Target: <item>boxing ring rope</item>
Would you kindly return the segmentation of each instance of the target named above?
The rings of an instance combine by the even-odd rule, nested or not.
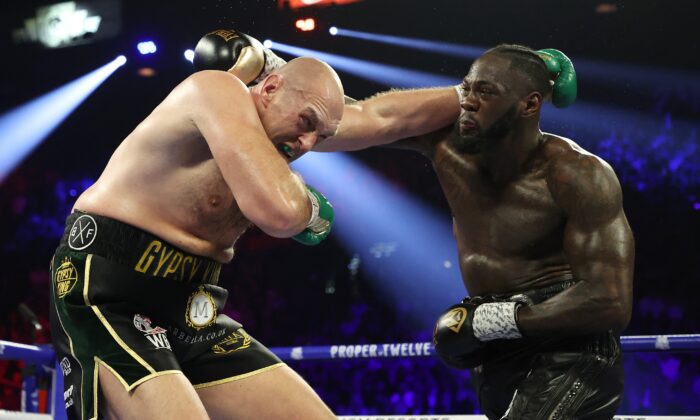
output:
[[[39,399],[36,377],[25,377],[22,386],[22,405],[23,413],[0,411],[0,420],[14,418],[33,419],[66,418],[62,408],[62,375],[57,375],[61,370],[51,345],[38,346],[22,344],[0,340],[0,360],[23,360],[29,365],[35,365],[37,375],[51,378],[51,414],[38,415]],[[319,346],[273,347],[269,349],[284,361],[311,360],[326,360],[368,358],[426,357],[435,355],[431,342],[406,342],[404,343],[357,344]],[[622,351],[627,352],[679,352],[700,350],[700,334],[679,334],[677,335],[659,335],[625,336],[621,337]],[[373,419],[392,420],[459,420],[486,419],[482,415],[384,415],[382,416],[340,416],[339,419],[354,420],[369,420]],[[660,416],[618,415],[614,419],[689,419],[698,417],[674,416]]]
[[[276,347],[270,348],[275,354],[283,360],[316,360],[358,358],[425,357],[435,355],[432,343],[428,342],[409,342],[405,343],[363,344],[321,346],[289,347]],[[620,338],[623,352],[689,351],[695,351],[700,350],[700,334],[681,334],[677,335],[624,336]]]

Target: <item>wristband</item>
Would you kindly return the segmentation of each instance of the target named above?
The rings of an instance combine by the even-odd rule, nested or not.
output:
[[[485,303],[478,306],[474,311],[474,315],[472,325],[475,337],[481,341],[489,341],[499,339],[517,339],[523,337],[517,325],[516,316],[516,311],[520,303],[516,302],[498,302],[496,303]]]
[[[320,205],[317,196],[308,189],[306,189],[307,195],[309,198],[311,205],[311,216],[307,225],[306,229],[309,229],[315,232],[322,231],[327,225],[329,222],[319,217]]]

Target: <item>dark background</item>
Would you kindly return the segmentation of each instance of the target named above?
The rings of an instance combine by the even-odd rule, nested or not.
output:
[[[697,145],[700,109],[700,66],[698,58],[697,4],[693,1],[622,1],[605,3],[617,11],[598,14],[601,1],[470,1],[448,0],[415,1],[369,0],[355,4],[291,10],[272,1],[199,1],[123,1],[121,8],[121,33],[116,37],[82,45],[50,50],[34,44],[13,45],[10,34],[44,2],[30,1],[3,4],[0,16],[0,114],[66,83],[125,53],[129,61],[103,84],[0,185],[0,226],[3,235],[0,310],[3,322],[0,338],[29,343],[32,339],[16,308],[19,303],[26,303],[46,322],[47,264],[73,201],[99,174],[116,146],[193,68],[182,56],[203,34],[217,28],[235,28],[259,38],[460,78],[471,64],[468,60],[327,35],[328,26],[484,47],[504,42],[561,49],[576,62],[614,64],[613,70],[579,71],[579,103],[599,105],[597,113],[585,114],[587,108],[572,108],[584,122],[542,122],[545,129],[569,136],[613,165],[623,185],[626,212],[637,241],[634,317],[625,334],[697,333],[700,310],[696,302],[699,291],[700,150]],[[240,319],[255,336],[270,346],[427,340],[430,332],[403,324],[393,302],[382,301],[362,269],[355,275],[346,268],[353,253],[332,239],[312,250],[289,241],[271,239],[252,229],[241,241],[236,260],[223,271],[224,284],[232,291],[228,313]],[[467,374],[449,370],[433,360],[302,363],[294,364],[338,414],[381,413],[466,413],[478,410]],[[700,376],[697,354],[630,354],[626,363],[628,383],[623,412],[638,414],[699,414]],[[423,158],[406,152],[379,149],[353,153],[354,157],[442,212],[449,213],[430,165]],[[5,363],[1,365],[3,399],[1,408],[16,408],[19,366]],[[340,73],[348,94],[360,99],[389,87]],[[144,38],[155,40],[160,50],[153,56],[139,56],[134,45]],[[302,33],[293,26],[297,18],[316,17],[317,31]],[[606,109],[627,112],[635,118],[617,121]],[[153,77],[140,77],[136,71],[145,65],[156,70]],[[605,132],[591,129],[602,120],[611,121]],[[336,291],[328,294],[329,281]]]

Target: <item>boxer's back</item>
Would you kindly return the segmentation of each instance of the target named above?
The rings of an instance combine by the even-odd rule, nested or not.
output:
[[[571,278],[571,269],[564,253],[563,244],[565,217],[563,210],[555,201],[550,190],[552,164],[564,154],[580,153],[568,141],[548,134],[545,142],[534,154],[527,164],[526,173],[502,185],[496,185],[478,169],[472,156],[454,153],[446,140],[437,144],[433,158],[434,165],[454,216],[454,230],[460,257],[460,266],[464,282],[471,295],[508,292],[542,286],[564,278]]]
[[[190,252],[223,261],[229,261],[233,255],[233,243],[249,224],[240,211],[206,143],[191,118],[191,106],[186,102],[188,83],[183,82],[124,140],[114,153],[97,182],[80,196],[75,205],[76,209],[107,216],[146,230]]]

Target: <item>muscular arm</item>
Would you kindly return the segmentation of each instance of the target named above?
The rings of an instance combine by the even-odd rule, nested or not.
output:
[[[612,169],[604,162],[594,156],[577,154],[556,164],[548,181],[552,194],[567,216],[563,244],[577,284],[547,301],[534,306],[521,308],[518,314],[518,323],[525,336],[558,335],[575,335],[613,330],[618,332],[626,327],[630,319],[632,307],[632,283],[634,259],[634,240],[622,208],[622,196],[619,183]]]
[[[311,214],[310,203],[301,180],[291,172],[286,161],[280,155],[266,135],[250,93],[239,79],[225,72],[206,71],[195,74],[186,80],[185,93],[181,99],[191,112],[192,120],[207,142],[213,156],[242,213],[253,223],[272,236],[288,237],[298,233],[305,228]]]
[[[460,111],[459,102],[455,88],[445,88],[427,89],[385,92],[359,102],[346,104],[344,114],[337,134],[316,145],[313,151],[340,151],[357,150],[393,142],[400,139],[426,134],[451,124],[458,118]]]

